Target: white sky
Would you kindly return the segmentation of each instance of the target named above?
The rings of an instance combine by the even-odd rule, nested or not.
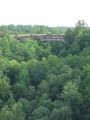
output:
[[[0,24],[29,24],[33,25],[37,24],[41,25],[56,26],[74,26],[76,22],[80,19],[84,19],[86,23],[90,26],[90,0],[0,0]]]

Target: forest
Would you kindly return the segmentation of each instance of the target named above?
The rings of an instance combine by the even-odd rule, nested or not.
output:
[[[6,25],[0,26],[0,120],[90,120],[90,29],[84,21],[80,19],[74,28],[70,28],[56,27],[55,28],[44,26],[34,26],[26,25],[28,26],[20,25],[16,26],[12,25],[4,26]],[[35,40],[30,40],[29,38],[22,42],[10,35],[24,34],[22,33],[33,33],[38,34],[42,33],[49,34],[65,34],[65,42],[57,42],[53,41],[49,42],[43,42]]]

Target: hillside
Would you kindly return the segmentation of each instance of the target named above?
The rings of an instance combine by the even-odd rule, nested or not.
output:
[[[79,21],[74,29],[65,29],[51,28],[43,26],[39,27],[35,26],[34,27],[30,26],[20,26],[16,27],[13,25],[0,27],[0,32],[5,34],[0,36],[0,120],[90,120],[90,29],[82,22],[84,21]],[[26,34],[31,33],[40,34],[61,34],[65,33],[65,42],[60,42],[50,41],[44,42],[36,40],[32,40],[28,39],[22,42],[10,35],[15,35],[22,34]]]

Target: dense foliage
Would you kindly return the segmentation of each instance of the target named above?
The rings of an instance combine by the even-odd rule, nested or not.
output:
[[[22,42],[10,36],[5,35],[0,38],[0,120],[90,120],[90,31],[88,27],[87,28],[83,21],[79,21],[74,30],[70,29],[66,31],[65,36],[65,43],[59,42],[40,42],[36,41],[28,40]],[[13,29],[15,27],[9,26]],[[57,31],[54,32],[57,33]]]
[[[35,26],[29,25],[9,25],[5,26],[7,25],[4,25],[0,26],[0,33],[4,32],[4,34],[16,34],[14,35],[23,34],[31,34],[29,33],[38,34],[62,34],[66,32],[64,31],[66,31],[68,27],[51,27],[40,25],[33,25]]]

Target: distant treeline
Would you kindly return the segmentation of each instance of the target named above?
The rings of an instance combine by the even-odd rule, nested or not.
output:
[[[13,34],[17,34],[15,35],[20,34],[26,34],[27,32],[27,34],[31,33],[38,34],[64,34],[68,28],[69,27],[51,27],[40,25],[33,25],[35,26],[29,25],[15,25],[17,26],[13,25],[1,25],[0,28],[0,33]]]

